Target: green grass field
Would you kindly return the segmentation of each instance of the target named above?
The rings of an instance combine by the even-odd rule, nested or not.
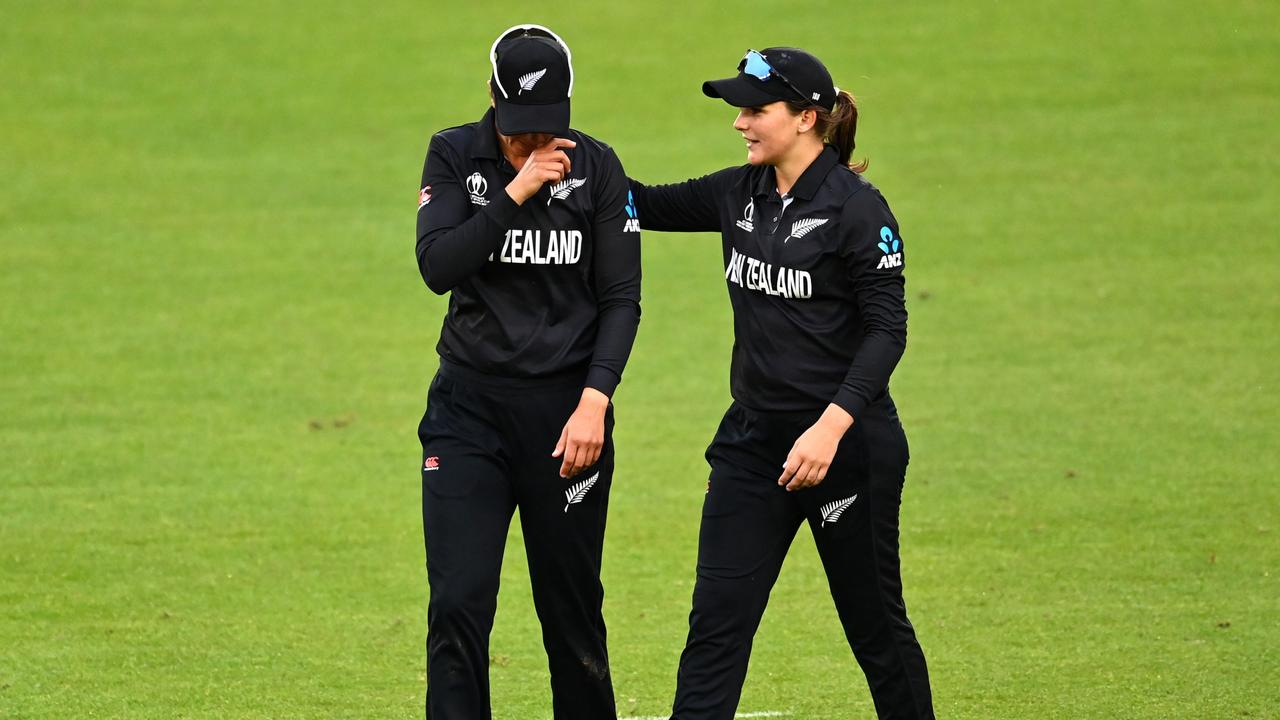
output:
[[[492,36],[519,20],[549,23],[574,47],[575,126],[612,143],[633,175],[658,183],[744,162],[729,108],[700,96],[700,81],[730,73],[746,48],[792,43],[814,50],[863,104],[858,153],[897,212],[909,250],[911,342],[892,384],[914,451],[902,519],[907,599],[930,664],[939,718],[1280,718],[1280,218],[1280,4],[1260,1],[802,3],[559,5],[231,2],[0,2],[0,718],[414,718],[421,714],[426,596],[416,433],[445,302],[423,287],[413,260],[414,210],[422,159],[431,132],[481,116]],[[701,453],[728,401],[729,317],[716,238],[646,233],[643,324],[617,403],[619,453],[603,572],[615,687],[622,716],[658,716],[669,711],[692,585],[696,532],[706,473]],[[740,712],[778,712],[799,720],[873,718],[869,694],[841,635],[811,540],[801,532],[760,630]],[[517,529],[512,530],[490,666],[496,720],[550,718],[546,670]]]

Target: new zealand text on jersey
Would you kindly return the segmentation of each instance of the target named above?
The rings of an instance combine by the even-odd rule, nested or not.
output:
[[[577,263],[581,256],[582,246],[582,232],[577,230],[547,230],[545,243],[542,230],[525,230],[513,229],[507,231],[502,248],[496,258],[498,262],[515,264],[560,265]],[[490,255],[490,261],[495,259],[494,255]]]
[[[776,267],[738,252],[736,248],[732,248],[732,254],[727,267],[725,276],[728,281],[750,290],[754,290],[790,299],[808,299],[812,297],[812,279],[809,272],[785,267]]]

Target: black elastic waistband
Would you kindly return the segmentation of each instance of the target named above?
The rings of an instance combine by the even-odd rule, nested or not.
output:
[[[439,374],[456,381],[489,388],[512,391],[580,389],[584,386],[588,369],[584,366],[550,375],[531,378],[503,376],[486,373],[440,358]]]
[[[826,407],[809,410],[788,411],[764,410],[749,407],[735,400],[730,407],[731,411],[735,410],[754,421],[761,421],[772,424],[784,426],[811,426],[823,413]]]
[[[816,422],[826,410],[826,406],[807,410],[786,411],[766,410],[749,407],[735,400],[731,406],[756,421],[761,421],[781,426],[802,426],[806,428]],[[886,391],[874,401],[865,407],[861,417],[854,421],[877,421],[890,418],[897,423],[897,412],[896,407]]]

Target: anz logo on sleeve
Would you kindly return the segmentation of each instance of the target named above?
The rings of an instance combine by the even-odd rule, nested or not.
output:
[[[640,223],[638,217],[638,211],[635,205],[632,192],[628,190],[627,202],[624,208],[627,215],[627,219],[624,224],[623,232],[640,232]]]
[[[880,233],[881,240],[877,245],[884,253],[877,266],[876,270],[897,268],[902,267],[903,263],[900,240],[894,237],[892,230],[887,226],[882,226]]]

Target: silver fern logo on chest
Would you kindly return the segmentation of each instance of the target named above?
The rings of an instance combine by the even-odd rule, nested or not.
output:
[[[538,82],[546,73],[548,69],[544,68],[535,72],[528,73],[519,77],[518,82],[520,89],[518,95],[522,94],[525,90],[531,91]]]
[[[812,231],[828,222],[828,218],[807,218],[796,221],[793,225],[790,234],[784,240],[784,244],[791,239],[800,239]]]
[[[547,204],[549,206],[553,200],[566,200],[573,191],[586,183],[587,178],[581,178],[577,179],[567,179],[555,184],[551,187],[550,194]]]
[[[597,483],[599,476],[599,472],[597,472],[590,477],[582,481],[571,486],[565,490],[566,504],[563,511],[566,513],[571,505],[581,503],[589,491]]]

